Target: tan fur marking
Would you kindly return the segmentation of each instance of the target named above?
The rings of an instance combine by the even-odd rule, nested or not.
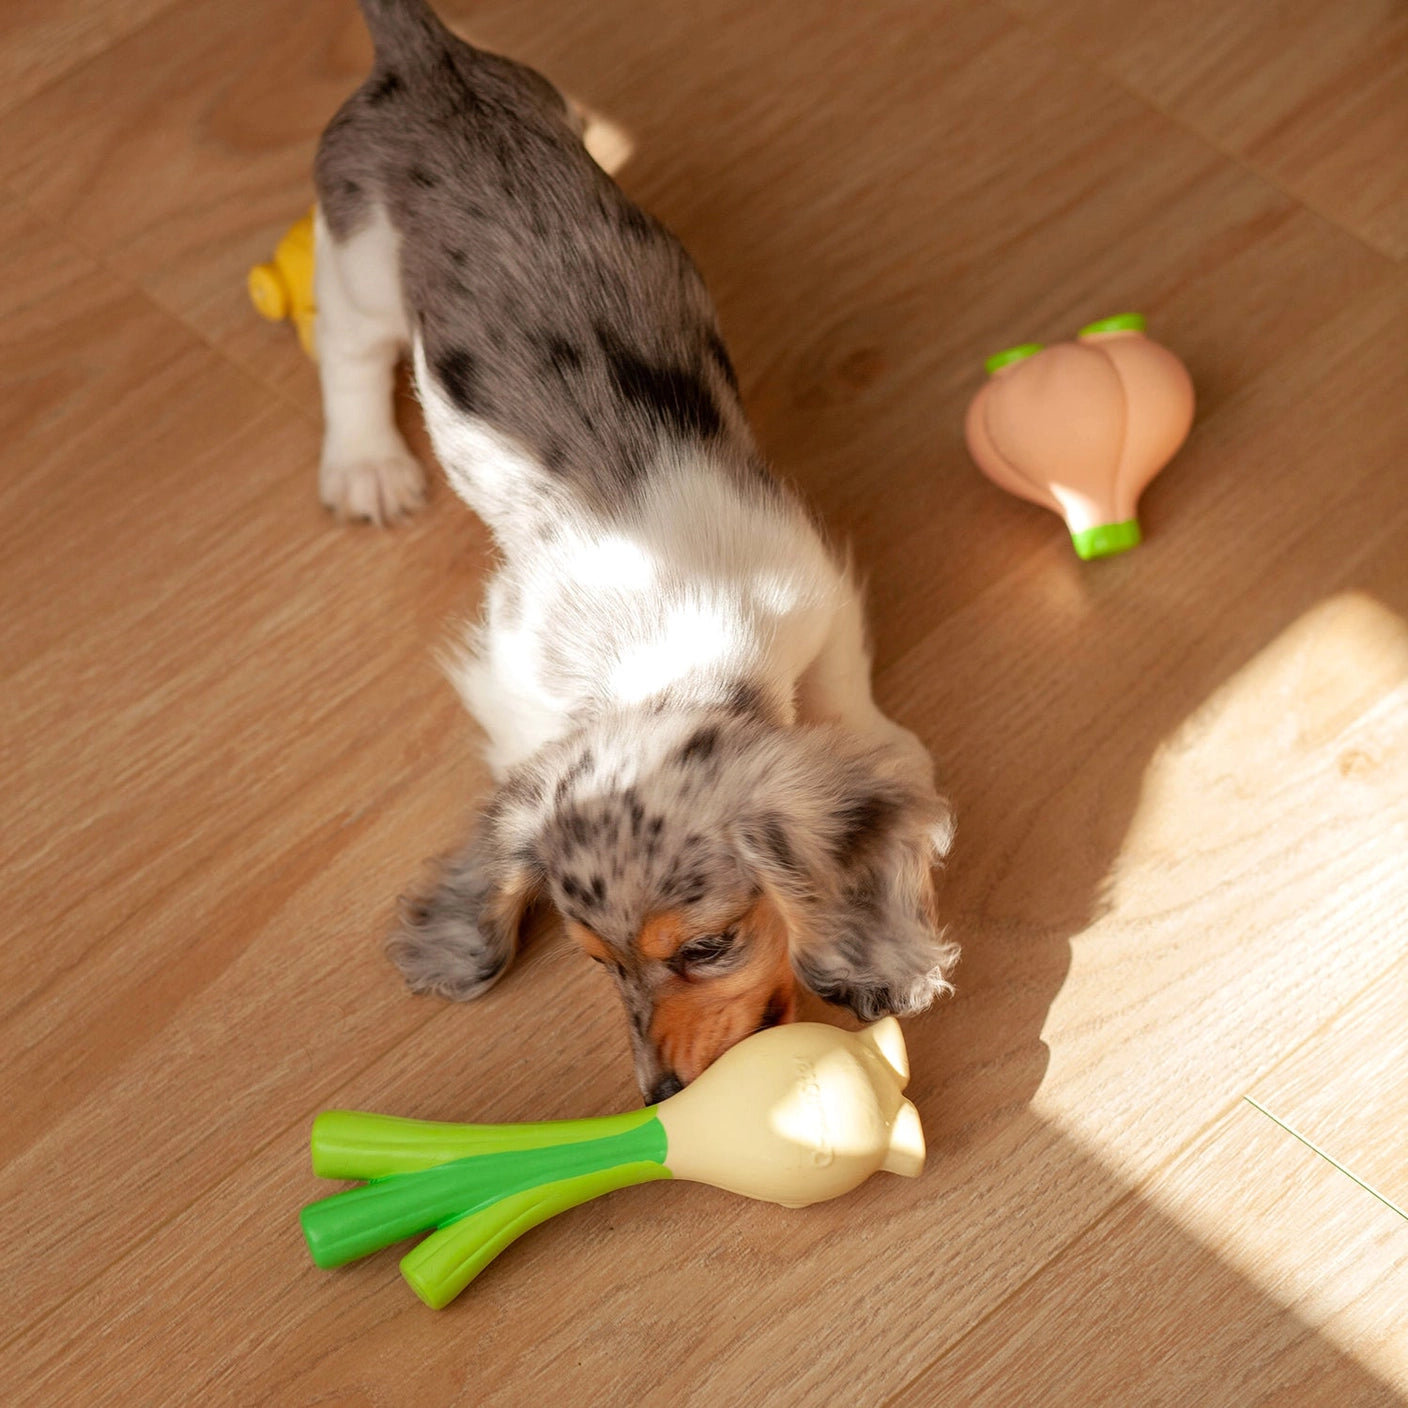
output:
[[[642,956],[659,961],[668,961],[690,936],[681,910],[667,910],[651,915],[642,927],[635,944]]]
[[[583,949],[590,957],[603,961],[610,961],[611,953],[604,941],[591,929],[573,920],[566,920],[565,925],[566,934]]]
[[[748,958],[740,968],[716,978],[674,979],[663,989],[656,1003],[650,1037],[667,1065],[686,1082],[693,1080],[726,1050],[759,1028],[770,1005],[780,1004],[784,1022],[795,1016],[795,982],[788,957],[788,935],[782,916],[770,900],[763,897],[749,911],[738,924],[748,948]]]

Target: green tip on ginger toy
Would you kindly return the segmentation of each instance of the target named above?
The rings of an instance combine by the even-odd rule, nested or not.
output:
[[[311,1143],[314,1173],[328,1178],[369,1180],[365,1185],[306,1206],[300,1217],[315,1264],[332,1268],[427,1230],[431,1234],[401,1260],[402,1274],[426,1304],[441,1309],[517,1236],[553,1215],[615,1189],[663,1178],[707,1183],[735,1193],[796,1208],[845,1194],[880,1169],[913,1177],[924,1168],[925,1147],[918,1111],[902,1094],[908,1079],[908,1061],[899,1024],[889,1017],[856,1034],[809,1022],[761,1031],[730,1049],[693,1084],[658,1105],[618,1115],[571,1121],[509,1125],[442,1124],[341,1111],[325,1112],[314,1121]]]
[[[314,278],[314,213],[310,211],[290,228],[277,245],[272,260],[252,267],[246,279],[249,295],[258,314],[271,321],[292,321],[304,350],[310,358],[316,358]]]

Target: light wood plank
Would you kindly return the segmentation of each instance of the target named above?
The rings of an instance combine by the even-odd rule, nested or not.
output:
[[[171,4],[173,0],[57,0],[10,0],[0,11],[0,112],[18,105],[63,75],[78,68]]]
[[[315,378],[292,339],[252,317],[243,281],[249,265],[267,258],[281,232],[311,203],[310,165],[317,133],[366,70],[370,48],[355,5],[334,0],[232,6],[176,3],[143,27],[0,121],[0,177],[83,248],[141,284],[162,306],[185,315],[203,338],[217,344],[294,405],[315,406]]]
[[[1041,1408],[1106,1402],[1250,1407],[1254,1405],[1360,1405],[1381,1408],[1400,1403],[1408,1386],[1408,1338],[1401,1311],[1408,1294],[1408,1252],[1399,1218],[1376,1204],[1367,1209],[1346,1196],[1347,1181],[1327,1167],[1308,1167],[1268,1123],[1245,1104],[1226,1113],[1176,1167],[1128,1197],[948,1353],[930,1365],[891,1402],[897,1405],[1004,1405],[1017,1402]]]
[[[1408,1161],[1405,1157],[1408,1125],[1408,963],[1407,959],[1391,969],[1350,1004],[1338,1011],[1314,1038],[1256,1084],[1250,1093],[1262,1106],[1401,1209],[1408,1212]],[[1341,752],[1338,765],[1351,777],[1361,778],[1384,762],[1377,749],[1385,743],[1401,749],[1403,741],[1381,735],[1361,738]],[[1392,813],[1383,820],[1400,854],[1408,854],[1408,831]],[[1408,935],[1408,913],[1396,916],[1399,936]],[[1318,1156],[1298,1143],[1296,1149],[1300,1158],[1315,1160]]]
[[[12,927],[42,914],[48,933],[6,951],[3,1008],[12,1012],[102,943],[111,927],[369,733],[382,732],[410,688],[443,691],[428,654],[452,608],[472,605],[473,583],[444,569],[464,552],[483,554],[483,530],[461,510],[427,518],[401,538],[341,531],[315,503],[316,439],[307,421],[280,408],[251,380],[222,362],[138,292],[99,271],[23,213],[10,209],[16,288],[31,291],[8,307],[0,365],[19,393],[7,401],[7,454],[16,466],[5,487],[0,580],[11,608],[3,623],[8,829],[16,838],[2,907]],[[384,700],[351,737],[320,725],[351,698],[365,709],[381,688]],[[79,1060],[50,1050],[30,1027],[24,1048],[35,1068],[55,1072]],[[323,753],[289,757],[282,719],[322,739]],[[33,1009],[56,1044],[71,1023]],[[363,595],[344,590],[351,548]],[[46,1086],[24,1086],[42,1108]],[[282,539],[273,525],[297,527]]]
[[[1343,0],[1331,6],[1303,0],[1274,4],[1163,0],[1131,5],[1108,0],[1005,0],[1009,7],[1069,42],[1135,91],[1281,184],[1286,190],[1377,248],[1400,259],[1408,255],[1408,16],[1394,0]]]

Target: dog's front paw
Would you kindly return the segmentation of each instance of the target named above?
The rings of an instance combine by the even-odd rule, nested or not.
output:
[[[407,450],[394,450],[383,455],[354,458],[325,457],[321,465],[319,480],[321,501],[340,517],[386,525],[413,512],[424,504],[426,495],[426,478],[420,463]]]
[[[902,944],[877,943],[864,953],[858,940],[844,946],[841,955],[805,955],[797,962],[797,974],[811,991],[831,1003],[847,1008],[867,1024],[888,1016],[911,1016],[923,1012],[940,996],[954,991],[950,976],[958,958],[959,948],[935,933],[914,947],[908,939]]]
[[[482,896],[460,882],[464,877],[453,870],[427,891],[402,897],[399,928],[386,942],[386,952],[414,993],[434,993],[454,1001],[472,1000],[493,985],[509,966],[514,952],[514,930],[479,924],[483,914]]]
[[[470,1001],[492,986],[506,969],[508,958],[471,925],[436,915],[424,907],[408,912],[404,927],[387,941],[386,952],[413,992],[435,994],[453,1001]]]

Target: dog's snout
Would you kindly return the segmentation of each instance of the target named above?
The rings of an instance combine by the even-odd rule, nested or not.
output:
[[[671,1070],[659,1077],[650,1090],[647,1104],[657,1104],[684,1089],[684,1082]]]

